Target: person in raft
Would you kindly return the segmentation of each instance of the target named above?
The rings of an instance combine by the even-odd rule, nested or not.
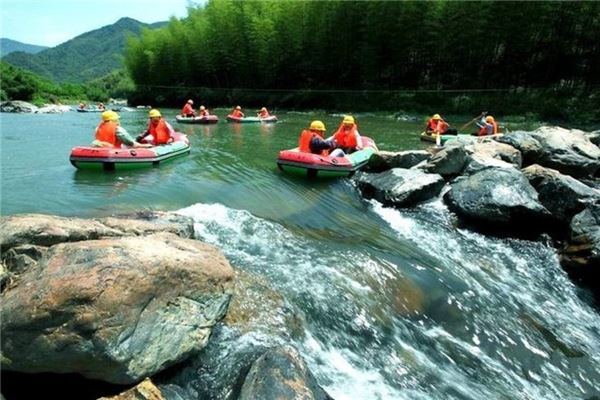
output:
[[[238,107],[237,105],[233,111],[232,111],[230,115],[233,117],[238,118],[242,118],[245,116],[243,112],[242,113],[241,108],[238,104]]]
[[[186,117],[195,117],[195,112],[193,108],[193,100],[189,99],[184,106],[181,111],[181,116]]]
[[[138,142],[142,142],[143,139],[146,142],[151,142],[155,146],[167,144],[173,142],[175,132],[171,125],[163,118],[159,110],[155,109],[151,109],[149,112],[149,123],[146,131],[137,137]]]
[[[493,116],[489,115],[486,116],[486,112],[482,112],[480,121],[475,123],[479,128],[478,132],[474,135],[479,136],[494,135],[498,133],[498,127],[496,122]]]
[[[325,140],[323,135],[326,130],[324,123],[320,120],[312,121],[308,129],[304,129],[301,134],[299,140],[299,151],[308,153],[319,154],[323,156],[327,156],[330,150],[335,147],[335,143],[332,138]]]
[[[116,112],[108,110],[102,113],[101,116],[101,122],[97,127],[95,133],[95,139],[92,144],[94,147],[109,147],[120,148],[124,145],[129,147],[144,148],[152,147],[152,144],[145,144],[136,142],[124,128],[120,126],[119,116]]]
[[[450,126],[439,114],[435,114],[428,120],[425,131],[427,135],[442,135],[444,134],[449,135],[456,135],[457,133],[456,129],[450,127]]]
[[[346,154],[349,154],[355,151],[363,149],[362,141],[357,126],[353,117],[349,115],[345,115],[338,129],[333,136],[333,139],[336,146],[335,150],[332,151],[331,156],[334,157],[342,157]]]
[[[257,114],[258,117],[261,118],[266,118],[270,117],[270,114],[266,108],[267,107],[262,107],[258,113]]]
[[[204,107],[206,106],[201,105],[199,108],[199,113],[198,113],[200,117],[205,117],[209,116],[209,111]]]

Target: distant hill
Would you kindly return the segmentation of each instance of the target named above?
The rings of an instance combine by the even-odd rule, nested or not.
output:
[[[127,35],[139,36],[143,28],[155,29],[166,25],[167,21],[150,24],[146,24],[130,18],[122,18],[115,23],[80,35],[64,43],[52,48],[47,49],[36,54],[30,54],[23,52],[14,52],[1,59],[5,62],[61,83],[67,82],[80,83],[92,80],[107,74],[117,69],[123,68],[123,54]]]
[[[49,47],[29,44],[13,40],[6,38],[0,38],[0,58],[10,53],[19,51],[21,52],[34,54],[46,49]]]

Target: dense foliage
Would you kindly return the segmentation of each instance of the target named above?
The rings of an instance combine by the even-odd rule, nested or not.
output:
[[[166,28],[144,32],[140,38],[128,41],[125,62],[138,89],[132,97],[143,103],[180,105],[183,98],[191,97],[218,104],[275,105],[290,107],[363,108],[409,109],[423,107],[444,107],[443,112],[461,112],[492,108],[495,112],[535,112],[544,116],[569,117],[574,111],[586,113],[585,118],[598,118],[600,100],[595,94],[600,78],[600,2],[481,2],[319,1],[296,1],[292,2],[211,0],[205,5],[191,10],[184,20],[173,19]]]
[[[150,25],[128,18],[122,18],[114,24],[106,26],[96,30],[85,33],[57,46],[35,54],[20,52],[8,54],[3,60],[13,65],[35,73],[43,77],[59,82],[66,82],[83,83],[103,76],[123,67],[122,56],[127,37],[138,35],[145,28],[155,28],[164,25],[164,22]]]
[[[57,84],[49,80],[40,77],[35,74],[15,67],[4,62],[0,62],[0,76],[2,76],[2,84],[0,88],[0,100],[20,100],[29,101],[39,105],[47,103],[63,103],[83,101],[106,102],[111,98],[127,98],[135,86],[123,69],[115,71],[101,78],[92,81],[86,84]]]

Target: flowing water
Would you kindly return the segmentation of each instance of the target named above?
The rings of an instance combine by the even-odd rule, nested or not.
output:
[[[294,307],[303,313],[306,331],[297,344],[320,383],[335,399],[582,399],[600,395],[600,317],[584,291],[574,286],[560,267],[554,249],[543,243],[523,240],[491,238],[456,226],[454,219],[440,199],[413,208],[397,210],[361,198],[349,179],[313,181],[287,176],[278,171],[275,162],[278,150],[294,147],[301,129],[314,119],[323,119],[330,133],[338,126],[341,116],[316,113],[279,112],[280,123],[273,125],[235,125],[222,122],[213,126],[172,125],[190,136],[191,154],[169,164],[146,170],[105,173],[76,171],[68,162],[70,147],[89,143],[100,115],[72,113],[53,115],[1,114],[1,210],[3,215],[36,212],[72,216],[100,216],[135,210],[170,210],[194,217],[197,237],[221,248],[233,266],[266,276]],[[373,137],[382,151],[425,148],[418,138],[421,122],[401,122],[389,115],[357,114],[361,133]],[[122,125],[134,135],[144,129],[146,111],[121,112]],[[162,110],[168,117],[177,111]],[[217,110],[220,117],[229,110]]]

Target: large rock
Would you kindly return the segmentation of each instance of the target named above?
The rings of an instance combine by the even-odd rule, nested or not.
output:
[[[47,246],[65,242],[72,242],[109,237],[143,235],[155,232],[168,231],[183,237],[191,237],[193,233],[193,219],[175,214],[157,212],[132,214],[130,218],[125,217],[119,218],[112,217],[95,220],[76,218],[69,218],[38,214],[26,214],[4,217],[0,221],[0,249],[4,252],[13,247],[24,244]]]
[[[21,113],[32,113],[37,111],[38,107],[30,103],[24,101],[16,100],[7,101],[0,103],[0,112]]]
[[[225,258],[216,248],[195,240],[181,238],[171,233],[159,233],[151,235],[63,243],[51,246],[33,268],[28,268],[19,275],[17,284],[6,289],[0,297],[3,306],[1,331],[2,369],[32,373],[41,372],[78,373],[86,377],[124,384],[136,382],[188,357],[205,347],[213,325],[224,316],[230,298],[229,289],[233,271]],[[68,230],[45,235],[40,231],[36,237],[70,240],[75,236]],[[92,229],[84,232],[109,229],[91,221]],[[23,233],[8,237],[16,237],[23,238]]]
[[[424,150],[414,150],[410,151],[395,152],[379,151],[371,156],[367,165],[363,170],[370,172],[382,172],[394,168],[410,168],[418,164],[431,158],[431,153]]]
[[[576,177],[582,177],[594,175],[600,168],[600,149],[590,141],[582,131],[576,130],[569,130],[558,127],[542,127],[531,133],[542,144],[542,153],[538,161],[540,165],[558,170],[562,173]]]
[[[600,273],[600,200],[589,205],[572,219],[569,229],[569,238],[566,245],[561,254],[561,264],[566,267],[569,272],[573,272],[578,277],[583,279],[586,284],[594,286],[596,289],[600,288],[599,279]]]
[[[489,142],[476,143],[468,147],[466,151],[470,151],[474,154],[477,154],[483,157],[487,157],[503,161],[511,164],[520,169],[522,165],[522,159],[521,152],[512,146],[504,143],[500,143],[496,141],[487,141]]]
[[[492,227],[518,231],[522,229],[544,229],[550,216],[549,212],[539,203],[537,193],[520,171],[509,168],[497,168],[495,169],[486,169],[456,181],[444,196],[445,201],[451,210],[467,221],[475,223],[486,228]]]
[[[578,181],[570,176],[561,174],[560,172],[534,164],[526,168],[522,171],[525,176],[538,193],[538,198],[541,203],[559,222],[565,226],[569,224],[573,216],[583,210],[588,203],[596,199],[600,198],[600,191],[592,188]]]
[[[428,172],[442,175],[442,176],[450,178],[460,174],[466,166],[468,153],[465,147],[465,143],[461,142],[457,140],[446,144],[443,149],[433,156],[423,167],[424,170]]]
[[[253,364],[246,378],[238,400],[253,400],[257,399],[268,400],[288,399],[305,400],[325,400],[331,398],[318,384],[299,353],[294,348],[286,346],[269,350],[257,360]]]
[[[126,391],[115,396],[107,397],[102,397],[97,400],[165,400],[159,388],[155,386],[151,380],[147,378],[134,387]]]
[[[445,184],[444,178],[437,174],[429,174],[419,170],[395,168],[388,171],[376,174],[360,173],[355,178],[358,187],[365,198],[374,198],[385,205],[400,207],[406,207],[414,205],[420,202],[428,200],[438,195]]]
[[[542,146],[539,141],[528,132],[522,131],[514,131],[516,132],[511,132],[497,138],[496,141],[509,145],[520,151],[522,158],[522,165],[527,166],[536,163],[542,154]]]

